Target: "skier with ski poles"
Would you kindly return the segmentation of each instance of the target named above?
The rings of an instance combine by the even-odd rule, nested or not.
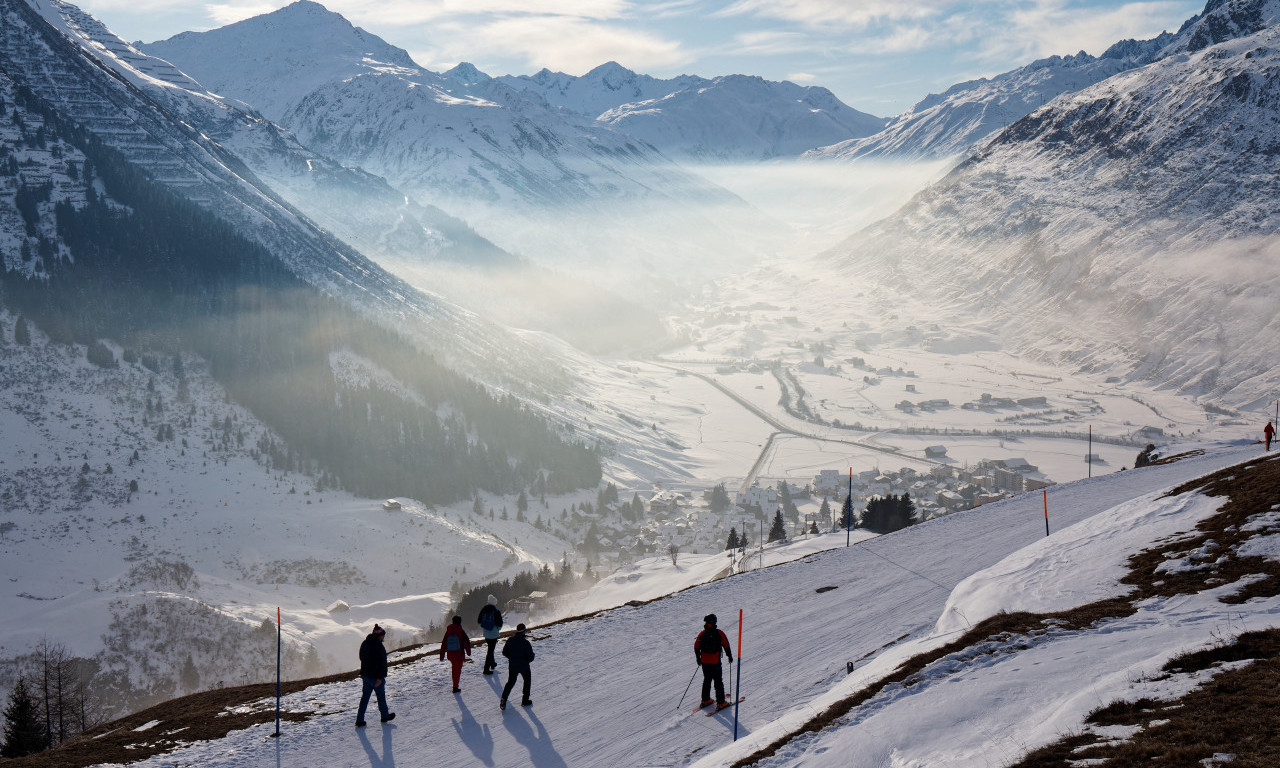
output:
[[[704,628],[695,639],[695,657],[703,672],[701,708],[715,703],[717,709],[723,709],[731,704],[725,697],[721,659],[722,652],[727,656],[729,664],[734,663],[729,641],[725,633],[717,628],[717,618],[715,614],[710,614],[704,617]],[[711,699],[711,688],[714,683],[717,699]]]
[[[448,656],[452,666],[453,693],[460,693],[460,675],[463,664],[471,656],[472,648],[470,640],[463,629],[461,616],[454,616],[442,639],[439,656],[442,661]]]

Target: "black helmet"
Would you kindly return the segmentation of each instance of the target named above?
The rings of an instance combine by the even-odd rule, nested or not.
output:
[[[713,625],[717,625],[717,618],[715,614],[709,614],[704,617],[704,622]]]

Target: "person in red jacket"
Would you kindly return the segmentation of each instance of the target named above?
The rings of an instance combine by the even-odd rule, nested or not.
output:
[[[713,703],[722,708],[729,705],[724,692],[722,666],[720,658],[723,651],[731,665],[733,661],[729,641],[725,633],[717,628],[717,617],[712,613],[704,617],[704,628],[695,639],[695,657],[702,668],[703,674],[701,707],[705,707]],[[711,687],[714,683],[717,699],[710,699]]]
[[[446,654],[452,665],[452,680],[454,693],[461,692],[459,687],[461,670],[464,663],[470,656],[472,651],[472,646],[469,638],[463,629],[461,616],[453,616],[452,622],[446,630],[440,646],[440,659],[444,661]]]
[[[1264,434],[1266,446],[1266,451],[1269,451],[1271,443],[1275,434],[1275,429],[1270,421],[1269,421],[1264,429]]]

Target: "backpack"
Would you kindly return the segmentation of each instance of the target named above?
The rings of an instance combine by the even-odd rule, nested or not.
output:
[[[720,631],[714,627],[703,631],[699,644],[699,649],[700,653],[714,655],[719,658],[722,647],[720,635]]]
[[[479,624],[482,629],[486,630],[490,630],[501,626],[501,619],[496,608],[488,604],[481,612],[479,618]]]
[[[447,637],[445,643],[446,651],[458,651],[462,650],[461,642],[458,635],[450,633]]]

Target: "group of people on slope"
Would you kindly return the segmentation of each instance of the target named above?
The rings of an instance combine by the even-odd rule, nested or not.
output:
[[[363,688],[356,720],[356,728],[366,726],[365,715],[371,695],[375,692],[382,723],[392,721],[396,714],[388,710],[385,695],[385,681],[387,673],[387,652],[383,643],[385,631],[377,623],[361,645],[359,653]],[[500,699],[500,708],[505,710],[508,698],[518,677],[523,677],[522,706],[531,706],[531,663],[535,657],[532,646],[526,636],[526,626],[521,622],[504,644],[502,654],[508,661],[508,677]],[[454,616],[441,641],[439,657],[442,661],[447,658],[451,664],[452,691],[460,693],[461,670],[472,654],[472,642],[462,627],[462,616]],[[495,651],[503,621],[495,596],[489,594],[487,603],[477,617],[487,646],[487,655],[482,674],[491,675],[497,670]]]

